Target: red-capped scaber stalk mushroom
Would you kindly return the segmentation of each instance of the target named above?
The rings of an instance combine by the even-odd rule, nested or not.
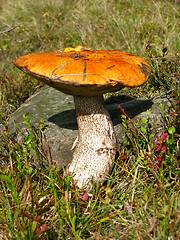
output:
[[[91,180],[97,183],[104,181],[111,172],[113,167],[116,156],[116,138],[110,116],[104,104],[103,94],[109,92],[116,91],[126,86],[133,87],[139,86],[146,82],[151,72],[149,64],[141,58],[121,51],[97,50],[91,50],[81,46],[74,48],[68,48],[63,51],[48,53],[34,53],[23,56],[19,58],[15,61],[15,65],[24,72],[31,75],[54,88],[64,93],[73,95],[75,105],[78,127],[78,142],[71,161],[66,169],[66,174],[72,174],[73,180],[78,187],[83,188],[89,192],[92,190]]]

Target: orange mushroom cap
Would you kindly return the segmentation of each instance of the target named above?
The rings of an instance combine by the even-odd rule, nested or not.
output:
[[[149,64],[143,59],[125,52],[108,50],[89,50],[77,47],[83,51],[70,48],[71,49],[63,52],[41,53],[34,53],[23,56],[14,61],[16,66],[23,71],[33,76],[43,82],[65,93],[73,95],[91,96],[103,94],[107,92],[116,91],[126,86],[133,87],[139,86],[146,82],[151,72]]]

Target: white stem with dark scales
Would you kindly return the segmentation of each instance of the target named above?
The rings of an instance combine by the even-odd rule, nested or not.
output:
[[[98,96],[89,97],[79,96],[74,96],[75,106],[79,133],[78,134],[78,142],[74,153],[71,161],[67,168],[67,173],[72,174],[74,182],[79,187],[84,189],[89,192],[92,190],[91,180],[97,183],[103,182],[106,178],[111,172],[113,167],[116,155],[116,139],[111,119],[107,110],[105,107],[103,96]]]

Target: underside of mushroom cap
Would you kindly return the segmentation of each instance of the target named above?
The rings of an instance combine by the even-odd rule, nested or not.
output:
[[[146,82],[151,72],[149,64],[142,58],[121,51],[101,50],[88,50],[76,51],[72,50],[67,52],[37,53],[28,54],[19,58],[14,62],[16,66],[23,71],[33,76],[43,82],[65,93],[73,95],[91,96],[103,94],[107,92],[116,91],[126,86],[133,87],[139,86]]]

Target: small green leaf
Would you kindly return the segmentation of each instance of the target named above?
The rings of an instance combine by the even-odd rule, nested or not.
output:
[[[34,232],[35,231],[37,226],[37,222],[35,221],[33,221],[31,227],[31,231]]]
[[[126,128],[127,128],[127,125],[124,123],[122,123],[123,127]]]
[[[74,227],[75,226],[76,216],[75,214],[72,219],[72,223]]]
[[[27,145],[30,144],[31,141],[33,137],[33,134],[32,133],[28,135],[26,139],[26,143]]]
[[[40,125],[40,129],[42,129],[44,126],[44,118],[42,117],[40,117],[40,123],[41,121]]]
[[[141,131],[145,133],[147,132],[146,128],[142,127],[141,126]]]
[[[123,113],[121,117],[121,118],[126,119],[126,117]]]
[[[143,123],[145,123],[145,124],[149,121],[145,118],[142,119]]]
[[[146,113],[148,117],[149,117],[151,113],[150,110],[147,110]]]
[[[151,139],[151,138],[155,136],[154,134],[150,134],[149,138]]]
[[[175,132],[175,127],[173,126],[168,129],[169,134],[173,135]]]
[[[29,174],[31,175],[33,172],[33,168],[31,167],[29,167]]]
[[[28,174],[28,172],[25,168],[24,170],[23,168],[22,173],[27,176]]]
[[[27,120],[29,115],[28,111],[27,113],[25,113],[23,114],[23,118]]]
[[[18,197],[18,193],[16,191],[13,195],[12,193],[12,196],[14,200],[16,203],[17,205],[19,202]]]
[[[13,185],[12,186],[12,182],[11,184],[7,183],[7,186],[11,191],[16,192],[16,191]]]
[[[11,179],[6,175],[2,174],[1,173],[0,178],[10,184],[12,183]]]

